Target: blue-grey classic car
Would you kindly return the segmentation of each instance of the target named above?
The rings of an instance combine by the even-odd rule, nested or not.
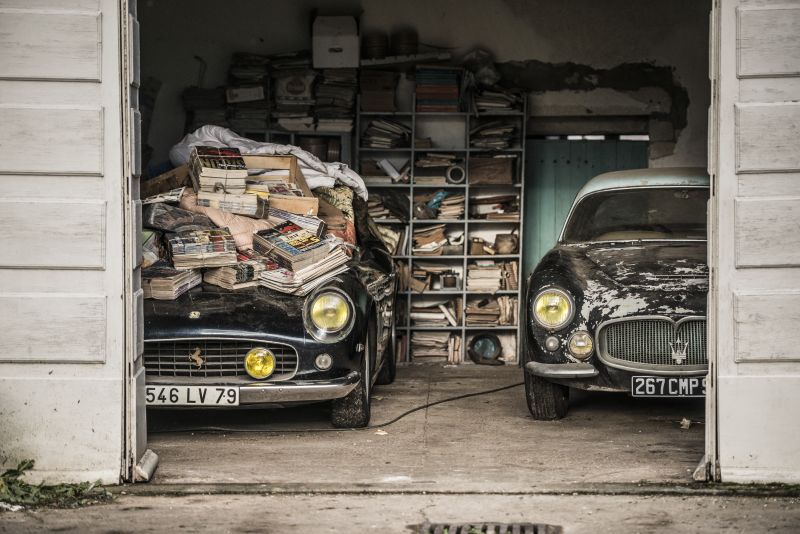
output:
[[[704,170],[683,168],[632,170],[608,173],[593,178],[577,194],[556,245],[541,260],[527,281],[524,365],[526,399],[533,418],[546,420],[564,417],[568,410],[569,388],[630,392],[633,396],[678,397],[704,396],[707,369],[706,314],[708,283],[706,224],[709,179]]]

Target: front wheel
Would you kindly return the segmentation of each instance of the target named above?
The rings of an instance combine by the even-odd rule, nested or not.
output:
[[[360,369],[361,379],[358,385],[346,396],[332,401],[331,422],[335,428],[362,428],[368,425],[370,420],[370,387],[371,371],[369,363],[375,346],[374,336],[375,332],[374,326],[370,324],[366,341]]]
[[[526,398],[529,411],[535,420],[554,420],[563,418],[568,412],[569,387],[550,382],[540,377],[532,375],[526,371],[525,374],[525,384]]]

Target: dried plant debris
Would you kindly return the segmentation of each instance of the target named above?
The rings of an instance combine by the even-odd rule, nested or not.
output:
[[[60,508],[73,508],[107,501],[111,499],[112,495],[100,486],[99,482],[84,482],[76,484],[38,485],[28,484],[22,480],[24,473],[34,467],[34,460],[24,460],[14,469],[9,469],[0,475],[0,506],[0,510],[17,510],[21,507],[37,507],[44,506]]]

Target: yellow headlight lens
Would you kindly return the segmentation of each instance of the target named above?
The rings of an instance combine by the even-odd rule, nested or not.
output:
[[[572,319],[572,302],[563,291],[553,289],[544,291],[538,295],[534,303],[534,312],[536,320],[539,324],[548,328],[556,329],[566,325]]]
[[[591,355],[593,348],[593,341],[591,336],[588,332],[582,331],[578,331],[571,336],[568,343],[569,352],[575,357],[579,359],[584,359]]]
[[[340,331],[347,325],[350,318],[350,308],[345,298],[336,293],[323,293],[316,297],[311,306],[310,311],[310,318],[314,326],[318,329],[328,333]]]
[[[263,379],[268,377],[274,372],[276,360],[274,354],[269,350],[265,348],[254,348],[247,353],[245,357],[245,368],[247,373],[252,377],[258,379]]]

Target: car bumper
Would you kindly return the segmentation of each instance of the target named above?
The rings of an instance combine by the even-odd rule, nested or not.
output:
[[[314,402],[338,399],[346,396],[359,385],[362,375],[354,370],[343,377],[329,380],[291,380],[275,382],[255,383],[244,384],[239,386],[239,405],[276,404],[284,404]],[[147,377],[147,385],[174,385],[177,381],[168,377]],[[181,385],[190,385],[207,386],[215,384],[206,380],[188,383],[182,380]],[[226,386],[236,385],[228,383]]]
[[[588,363],[566,363],[552,364],[537,362],[528,362],[525,366],[525,371],[533,375],[544,378],[557,379],[593,378],[600,373],[595,367]]]

